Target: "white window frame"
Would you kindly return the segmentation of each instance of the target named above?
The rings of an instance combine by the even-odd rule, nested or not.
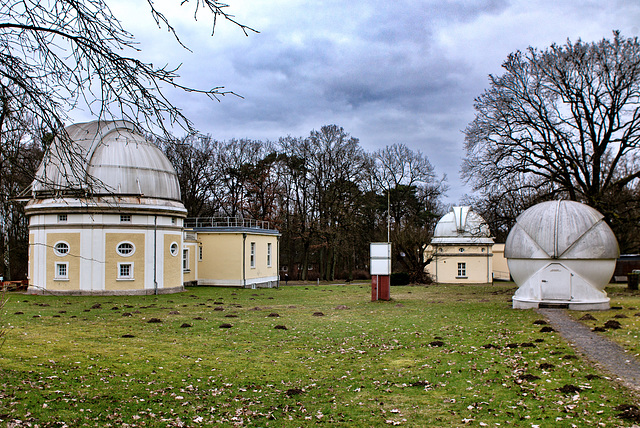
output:
[[[63,281],[68,281],[69,279],[69,262],[55,262],[55,265],[54,280]],[[61,273],[61,268],[63,268],[65,273]]]
[[[68,215],[66,214],[58,214],[57,218],[58,220],[58,222],[67,222],[68,220]]]
[[[272,243],[267,243],[267,267],[272,267]]]
[[[457,278],[467,278],[466,269],[466,262],[458,262],[457,269],[457,274],[458,272]]]
[[[134,280],[134,263],[132,262],[118,262],[117,265],[117,280],[127,280],[129,281]],[[122,267],[128,265],[129,267],[129,274],[127,275],[122,275]]]
[[[255,267],[256,269],[256,244],[255,242],[251,242],[250,245],[250,268],[254,269]]]
[[[184,248],[182,254],[183,252],[183,258],[182,262],[183,268],[183,272],[190,272],[189,261],[189,250],[188,248]]]
[[[117,244],[116,249],[116,253],[122,257],[130,257],[135,253],[136,249],[135,244],[129,241],[122,241]],[[120,247],[124,244],[132,245],[131,246],[131,251],[128,253],[123,253],[120,251]]]
[[[130,223],[132,222],[132,218],[131,214],[120,214],[120,222],[123,223]]]
[[[70,250],[70,245],[65,241],[59,241],[54,244],[54,253],[58,256],[63,257],[69,254]],[[59,251],[58,246],[60,245],[66,245],[66,251],[64,252]]]
[[[179,247],[178,243],[174,241],[170,245],[170,254],[175,257],[179,254]]]

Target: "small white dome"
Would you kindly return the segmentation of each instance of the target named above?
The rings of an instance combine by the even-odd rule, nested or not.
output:
[[[618,244],[614,234],[604,220],[603,215],[589,206],[573,201],[550,201],[538,204],[528,209],[519,216],[506,241],[505,250],[505,258],[526,259],[615,259],[619,256]]]
[[[436,225],[434,233],[434,237],[431,242],[433,244],[493,244],[493,240],[490,236],[490,232],[488,226],[482,217],[474,212],[467,206],[462,207],[453,207],[452,211],[443,216]]]
[[[86,123],[72,125],[66,128],[71,141],[65,145],[59,138],[53,142],[36,174],[33,189],[36,198],[40,194],[90,191],[94,195],[133,196],[181,201],[180,188],[175,170],[168,159],[159,148],[145,139],[132,123],[125,121],[95,121]]]

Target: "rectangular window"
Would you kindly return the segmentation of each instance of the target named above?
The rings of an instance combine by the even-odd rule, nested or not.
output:
[[[271,267],[272,263],[272,243],[267,243],[267,267]]]
[[[120,217],[120,222],[131,222],[131,215],[127,214],[121,214]]]
[[[56,262],[55,265],[55,278],[53,279],[60,280],[67,280],[69,279],[68,274],[68,262]]]
[[[176,219],[177,218],[173,217],[171,219],[171,224],[175,225],[176,223]]]
[[[199,246],[199,261],[202,261],[203,259],[203,247],[201,246]]]
[[[131,280],[134,278],[133,271],[133,263],[118,263],[118,274],[117,279],[126,280]]]
[[[188,272],[189,270],[189,250],[187,249],[183,249],[183,271]]]
[[[67,214],[59,214],[58,217],[58,222],[67,222]]]
[[[250,247],[250,266],[251,268],[255,268],[256,267],[255,262],[255,252],[256,244],[255,242],[251,242]]]
[[[458,273],[457,277],[459,277],[466,278],[466,263],[458,263]]]

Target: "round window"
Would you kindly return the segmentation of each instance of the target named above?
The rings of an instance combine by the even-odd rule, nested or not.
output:
[[[119,244],[118,243],[117,250],[118,254],[125,257],[131,256],[135,252],[135,248],[133,244],[129,242],[123,242]]]
[[[63,256],[69,253],[69,244],[65,242],[59,242],[55,244],[54,249],[55,253],[60,256]]]
[[[459,248],[459,252],[464,252],[465,251],[464,248]]]
[[[177,256],[178,254],[179,248],[177,243],[175,242],[173,242],[170,247],[170,252],[172,256]]]

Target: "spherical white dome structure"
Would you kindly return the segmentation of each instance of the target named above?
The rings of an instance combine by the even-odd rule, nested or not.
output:
[[[565,305],[572,309],[588,310],[609,308],[609,299],[603,290],[612,276],[619,253],[618,245],[615,236],[598,211],[586,205],[571,201],[549,201],[531,207],[519,216],[506,241],[505,252],[511,274],[519,288],[513,297],[513,308],[527,308],[538,307],[542,304],[551,304]]]
[[[181,201],[179,184],[175,170],[167,158],[158,147],[147,141],[132,123],[125,121],[95,121],[86,123],[72,125],[66,128],[70,141],[54,140],[46,155],[46,161],[42,163],[36,175],[32,190],[37,194],[48,193],[55,195],[86,192],[94,195],[127,196],[131,195],[177,201]]]
[[[55,138],[47,150],[32,185],[32,196],[24,210],[29,219],[29,291],[35,293],[70,294],[146,294],[183,291],[182,249],[183,239],[182,231],[186,210],[182,204],[178,179],[174,168],[159,148],[147,141],[134,124],[126,121],[94,121],[68,126],[66,130],[68,138]]]

